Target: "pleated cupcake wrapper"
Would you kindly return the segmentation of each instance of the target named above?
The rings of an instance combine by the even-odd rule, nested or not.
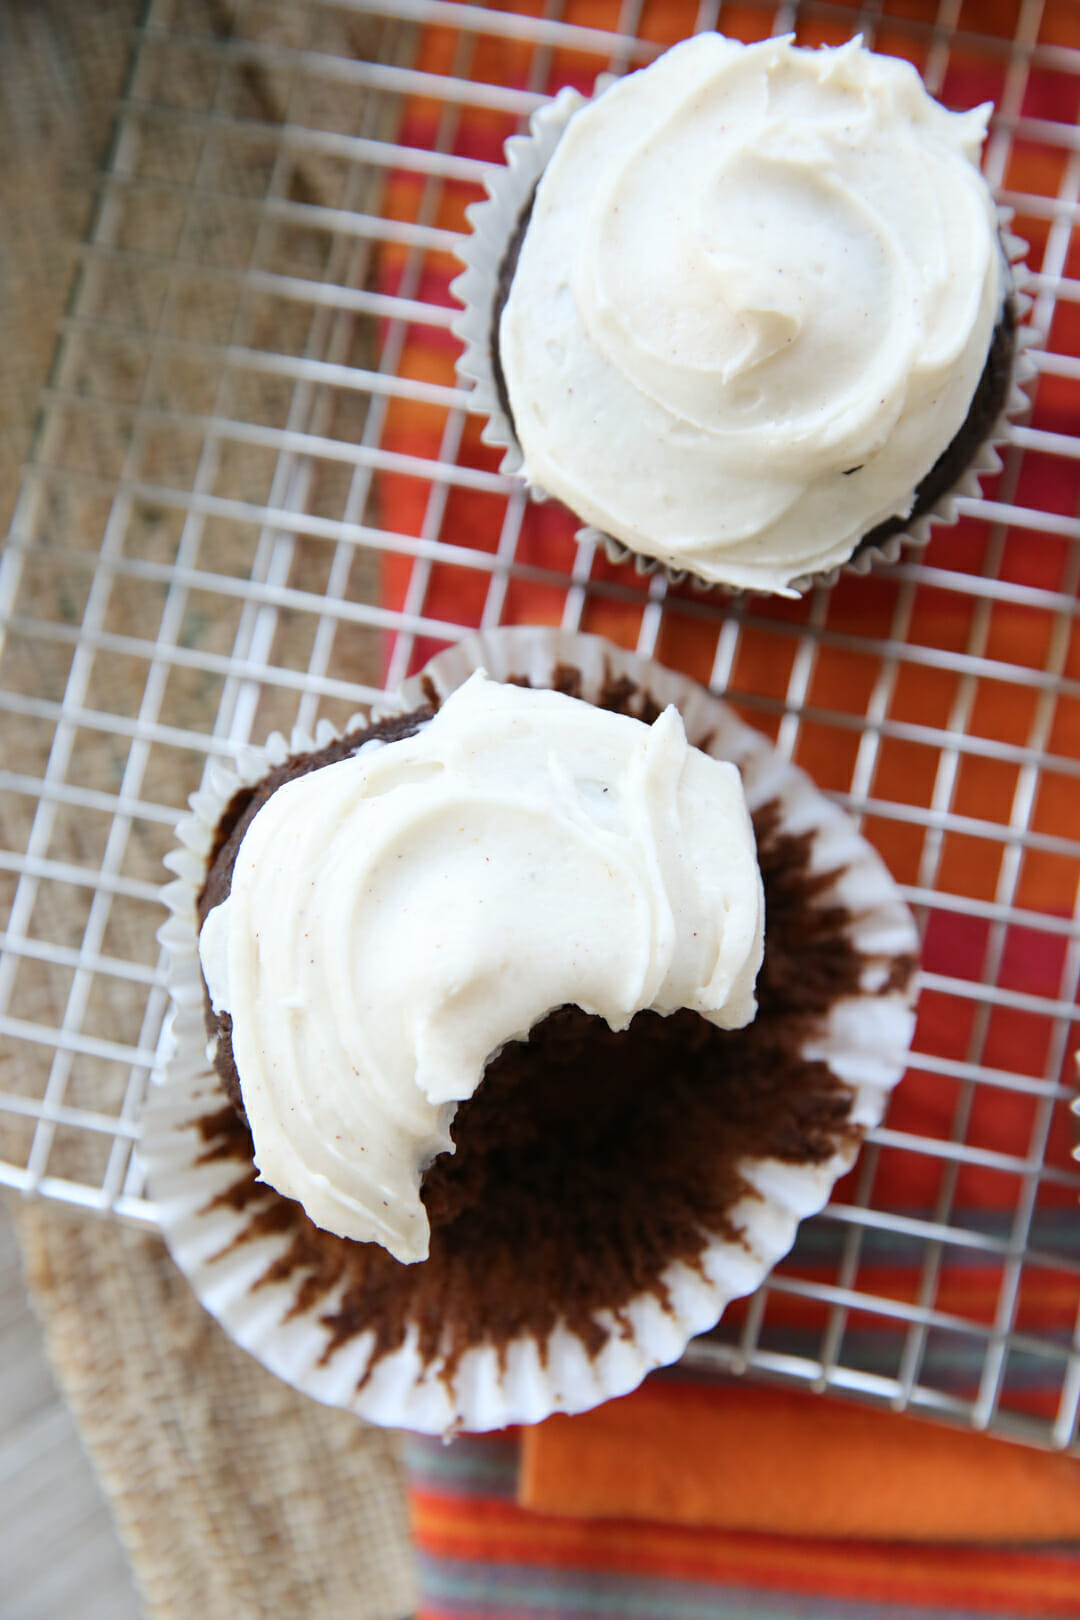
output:
[[[786,830],[813,833],[812,868],[843,873],[824,901],[850,907],[852,941],[870,962],[858,995],[838,1001],[806,1057],[823,1060],[853,1091],[852,1126],[828,1162],[803,1166],[767,1159],[745,1160],[739,1167],[751,1191],[732,1213],[743,1239],[710,1237],[698,1269],[674,1263],[663,1276],[669,1302],[645,1292],[622,1313],[598,1312],[609,1339],[595,1356],[563,1325],[545,1347],[529,1336],[511,1342],[502,1363],[493,1346],[481,1344],[467,1351],[451,1376],[421,1361],[412,1329],[401,1348],[383,1357],[361,1388],[372,1339],[362,1333],[324,1360],[328,1336],[322,1320],[338,1303],[337,1295],[297,1312],[297,1282],[266,1282],[267,1271],[289,1246],[282,1233],[232,1245],[247,1225],[243,1215],[213,1200],[237,1180],[236,1162],[200,1163],[206,1145],[197,1122],[227,1105],[207,1052],[195,906],[220,815],[239,786],[254,783],[290,754],[323,746],[337,734],[328,726],[243,751],[234,770],[215,762],[177,830],[179,846],[169,863],[177,878],[164,893],[171,915],[158,936],[168,952],[171,1001],[171,1052],[145,1111],[140,1150],[162,1231],[177,1263],[203,1303],[236,1342],[297,1389],[377,1423],[433,1433],[487,1430],[588,1408],[633,1389],[651,1369],[677,1360],[692,1337],[714,1327],[730,1300],[753,1292],[793,1243],[799,1221],[820,1210],[857,1153],[857,1137],[881,1120],[890,1090],[904,1070],[914,1022],[911,992],[891,987],[893,965],[917,951],[916,928],[884,865],[842,812],[716,697],[687,678],[590,636],[529,627],[476,634],[433,660],[422,673],[442,698],[481,666],[495,679],[525,676],[537,687],[551,687],[568,665],[581,671],[583,697],[598,699],[607,681],[624,676],[680,711],[691,743],[739,765],[751,809],[779,799]],[[406,712],[428,701],[418,675],[403,686],[399,706]]]
[[[463,347],[457,363],[458,376],[472,389],[474,408],[488,417],[480,437],[504,451],[499,471],[524,478],[529,496],[538,501],[552,498],[547,490],[526,476],[523,453],[496,386],[493,347],[500,267],[522,214],[570,119],[589,100],[569,86],[531,114],[528,134],[515,135],[505,142],[505,164],[495,168],[486,181],[487,199],[470,205],[465,213],[472,230],[455,251],[466,267],[450,286],[465,308],[450,325]],[[1011,378],[1004,403],[992,427],[960,478],[929,510],[880,544],[862,546],[844,563],[794,579],[785,594],[799,594],[815,586],[832,586],[843,572],[864,575],[878,565],[898,562],[902,554],[924,550],[936,525],[951,526],[958,520],[958,499],[979,497],[982,479],[1002,469],[1001,449],[1012,440],[1012,426],[1028,414],[1031,402],[1025,390],[1037,373],[1028,351],[1042,345],[1042,335],[1023,323],[1032,306],[1029,272],[1024,261],[1029,245],[1011,230],[1014,209],[998,205],[999,237],[1011,284],[1010,297],[1018,324]],[[777,594],[700,578],[690,567],[676,568],[636,551],[589,523],[576,531],[577,542],[602,548],[614,564],[632,561],[639,575],[663,574],[674,585],[688,580],[699,591],[722,590],[731,594]],[[616,78],[606,73],[595,82],[594,97],[602,93]]]
[[[550,160],[571,117],[589,99],[569,86],[531,113],[528,133],[511,136],[504,144],[505,164],[494,166],[485,182],[487,201],[470,204],[465,213],[472,231],[456,250],[465,267],[449,287],[464,307],[451,323],[451,330],[464,346],[456,366],[459,376],[472,386],[474,407],[488,418],[480,435],[485,442],[504,449],[499,471],[511,476],[523,473],[523,456],[511,421],[500,401],[494,372],[493,335],[500,267],[524,209],[530,205],[536,184]],[[594,88],[594,96],[614,81],[614,75],[601,75]],[[538,500],[549,498],[540,485],[528,483],[529,495]]]

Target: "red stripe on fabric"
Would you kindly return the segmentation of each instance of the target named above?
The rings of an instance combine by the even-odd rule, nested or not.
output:
[[[1080,1557],[964,1547],[932,1548],[705,1531],[621,1521],[574,1521],[527,1513],[505,1502],[414,1490],[411,1497],[416,1544],[430,1556],[515,1565],[757,1586],[763,1589],[818,1596],[978,1608],[991,1615],[1076,1617],[1080,1607]]]

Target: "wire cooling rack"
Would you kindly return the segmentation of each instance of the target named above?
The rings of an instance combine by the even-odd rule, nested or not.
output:
[[[1080,258],[1080,28],[1075,7],[1032,0],[884,0],[879,5],[554,1],[484,6],[414,0],[151,0],[138,31],[111,150],[0,572],[2,737],[0,883],[7,920],[0,963],[0,1185],[150,1223],[133,1145],[167,1005],[156,943],[162,863],[177,815],[208,759],[277,727],[343,720],[468,627],[533,619],[598,630],[713,683],[853,813],[902,881],[925,934],[920,1016],[911,1068],[887,1120],[784,1267],[689,1356],[718,1370],[770,1374],[1080,1453],[1080,1175],[1070,1159],[1071,1054],[1077,1043],[1080,720],[1080,437]],[[719,26],[746,39],[793,29],[804,43],[838,42],[859,28],[876,48],[909,56],[950,105],[997,102],[985,166],[1031,245],[1035,324],[1043,335],[1031,425],[1018,429],[999,478],[919,560],[788,605],[701,595],[642,579],[573,542],[571,525],[502,478],[453,375],[451,252],[490,160],[545,92],[639,64],[693,28]]]

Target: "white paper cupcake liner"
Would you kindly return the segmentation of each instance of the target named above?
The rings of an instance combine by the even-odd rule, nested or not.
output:
[[[528,134],[512,136],[505,144],[506,162],[486,180],[487,200],[472,204],[465,212],[472,230],[456,250],[466,269],[451,283],[451,290],[465,307],[450,326],[463,345],[457,364],[458,377],[472,390],[476,408],[488,417],[481,438],[504,450],[499,469],[508,476],[525,476],[523,453],[496,387],[493,350],[500,267],[523,212],[529,206],[536,186],[572,116],[588,99],[569,87],[531,114]],[[846,563],[797,577],[783,593],[763,586],[760,591],[699,577],[690,567],[678,569],[638,552],[589,523],[576,530],[577,542],[602,547],[614,564],[632,561],[638,575],[662,574],[674,585],[687,580],[702,593],[720,589],[730,594],[800,594],[815,586],[833,586],[842,573],[862,574],[926,548],[934,526],[953,526],[958,519],[958,499],[980,496],[982,479],[1001,470],[1003,448],[1012,441],[1012,426],[1026,417],[1031,403],[1025,390],[1037,373],[1028,351],[1043,344],[1041,333],[1023,323],[1034,302],[1029,292],[1030,274],[1024,261],[1029,245],[1011,230],[1015,209],[998,205],[999,237],[1007,268],[1006,302],[1011,302],[1016,322],[1012,373],[1002,407],[977,452],[958,480],[933,506],[902,530],[875,545],[860,544]],[[552,498],[546,489],[525,477],[528,495],[538,501]],[[614,75],[602,75],[595,83],[594,98],[614,82]]]
[[[207,1142],[197,1123],[228,1105],[207,1052],[196,931],[196,903],[217,823],[238,786],[257,781],[290,753],[323,746],[337,733],[323,725],[315,736],[271,737],[264,749],[245,749],[234,770],[216,763],[177,830],[181,847],[169,862],[177,878],[164,893],[171,915],[159,935],[168,952],[172,1005],[169,1056],[145,1112],[139,1151],[165,1240],[202,1302],[236,1342],[297,1389],[380,1424],[442,1434],[535,1422],[556,1411],[578,1412],[633,1389],[651,1369],[676,1361],[692,1337],[714,1327],[730,1300],[751,1293],[792,1245],[799,1221],[823,1207],[835,1182],[853,1163],[863,1132],[881,1121],[889,1091],[903,1072],[914,1023],[910,971],[918,943],[913,921],[884,865],[842,812],[718,698],[688,679],[594,637],[538,628],[511,628],[474,636],[436,658],[401,690],[400,707],[405,713],[455,689],[479,666],[497,679],[525,676],[536,686],[554,686],[560,667],[580,670],[582,697],[598,698],[607,680],[626,676],[661,704],[679,707],[691,743],[739,765],[751,810],[779,800],[784,831],[812,834],[811,870],[842,873],[821,902],[850,908],[850,940],[866,961],[859,994],[837,1001],[804,1058],[823,1061],[853,1091],[848,1126],[827,1162],[799,1165],[766,1158],[741,1161],[739,1170],[752,1190],[730,1214],[742,1238],[710,1237],[697,1270],[676,1263],[662,1276],[670,1301],[644,1293],[619,1314],[597,1313],[608,1340],[595,1356],[565,1325],[557,1328],[544,1353],[534,1337],[512,1341],[502,1365],[490,1344],[467,1350],[450,1375],[421,1360],[412,1329],[400,1348],[380,1358],[365,1382],[373,1335],[361,1334],[324,1359],[329,1333],[322,1320],[336,1305],[337,1295],[297,1312],[297,1282],[265,1282],[266,1272],[289,1246],[281,1232],[231,1246],[247,1228],[244,1214],[214,1201],[236,1182],[237,1161],[203,1162]]]
[[[524,461],[511,422],[501,404],[495,379],[492,345],[500,266],[523,209],[529,206],[537,182],[555,150],[570,118],[588,99],[569,85],[530,115],[529,133],[510,137],[504,144],[505,163],[493,170],[485,183],[488,200],[470,205],[465,212],[472,231],[457,253],[465,267],[449,288],[464,306],[450,326],[464,346],[456,370],[472,387],[476,406],[488,417],[480,437],[504,450],[499,470],[508,475],[520,474]],[[594,96],[613,81],[613,75],[602,75],[595,83]],[[536,499],[547,499],[547,492],[536,485],[528,486]]]

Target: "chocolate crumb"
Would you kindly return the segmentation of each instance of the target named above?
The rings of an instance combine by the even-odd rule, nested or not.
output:
[[[596,1315],[608,1309],[626,1332],[625,1308],[644,1291],[666,1299],[662,1275],[675,1260],[699,1268],[710,1233],[741,1241],[735,1208],[751,1192],[737,1167],[744,1158],[775,1157],[790,1163],[821,1163],[862,1134],[849,1121],[852,1092],[824,1064],[801,1056],[839,997],[857,994],[866,961],[850,942],[850,912],[833,898],[836,874],[811,871],[811,835],[785,833],[778,804],[769,803],[754,815],[768,923],[757,1020],[742,1031],[721,1031],[695,1013],[640,1013],[622,1033],[572,1006],[545,1017],[526,1042],[510,1043],[492,1060],[475,1095],[459,1107],[450,1130],[457,1149],[432,1163],[421,1187],[432,1230],[429,1259],[403,1266],[379,1246],[343,1240],[315,1227],[300,1207],[257,1180],[243,1108],[217,1108],[200,1122],[206,1160],[236,1160],[237,1178],[214,1202],[245,1216],[236,1245],[273,1232],[286,1238],[285,1249],[255,1287],[286,1280],[297,1288],[293,1314],[321,1307],[343,1282],[339,1305],[322,1316],[325,1359],[362,1332],[375,1335],[365,1378],[416,1326],[420,1356],[450,1378],[468,1348],[487,1343],[500,1353],[519,1335],[533,1335],[543,1350],[560,1321],[596,1354],[608,1338]],[[287,763],[228,809],[200,905],[200,916],[227,893],[237,846],[253,811],[279,783],[344,755],[381,730],[379,726]],[[628,679],[608,679],[600,702],[619,713],[658,714],[654,699]],[[210,1017],[218,1038],[217,1069],[230,1096],[236,1087],[227,1020]],[[407,736],[429,716],[421,712],[384,724]]]
[[[581,698],[582,680],[581,672],[577,667],[560,662],[555,665],[552,682],[553,689],[562,694],[576,698]]]
[[[901,955],[892,959],[883,989],[887,992],[907,994],[911,988],[918,966],[917,958],[912,955]]]

